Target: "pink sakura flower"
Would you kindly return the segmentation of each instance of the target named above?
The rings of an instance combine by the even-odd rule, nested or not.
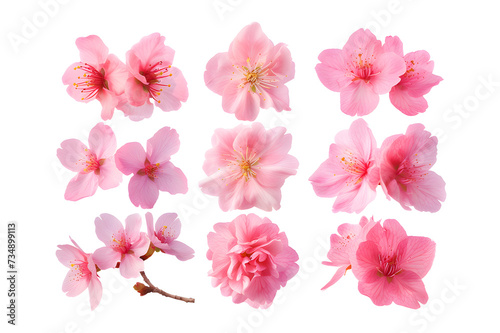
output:
[[[88,102],[95,99],[99,100],[102,106],[101,116],[104,121],[112,118],[114,110],[118,103],[119,97],[124,91],[125,87],[125,83],[129,74],[125,65],[114,54],[108,54],[109,50],[98,36],[90,35],[91,36],[78,38],[76,44],[80,52],[80,61],[73,64],[67,69],[62,78],[63,84],[68,85],[67,91],[69,95],[79,102]]]
[[[146,217],[148,236],[153,246],[162,252],[176,256],[179,260],[184,261],[194,257],[194,251],[192,248],[181,242],[176,240],[180,234],[181,228],[181,223],[176,213],[167,213],[160,216],[156,222],[155,226],[153,228],[153,216],[150,212],[146,213]]]
[[[339,226],[337,230],[340,235],[332,234],[330,238],[331,247],[326,257],[331,261],[324,261],[323,264],[329,266],[334,266],[339,267],[338,269],[332,278],[321,290],[325,290],[334,284],[352,268],[352,266],[356,259],[356,252],[360,243],[366,241],[366,235],[375,224],[374,218],[369,219],[363,216],[358,224],[350,224],[346,223]]]
[[[406,115],[413,116],[426,111],[428,106],[427,102],[423,96],[429,92],[431,88],[440,82],[442,78],[432,73],[434,65],[433,61],[430,61],[430,55],[424,50],[412,52],[404,55],[403,50],[403,46],[401,40],[397,37],[387,36],[383,48],[387,52],[393,52],[399,56],[404,58],[406,65],[406,72],[400,77],[401,81],[390,90],[389,96],[392,103],[395,107]]]
[[[181,170],[173,165],[170,161],[171,155],[177,152],[180,146],[179,136],[175,130],[168,127],[163,127],[151,138],[147,142],[147,151],[137,142],[128,143],[118,149],[115,156],[118,169],[126,175],[134,174],[129,183],[128,187],[130,200],[134,205],[147,209],[153,208],[159,196],[159,191],[166,191],[172,194],[183,193],[187,193],[187,179]]]
[[[321,197],[337,197],[333,206],[333,212],[354,212],[359,213],[375,198],[376,192],[376,187],[380,181],[378,168],[376,166],[375,159],[377,150],[375,139],[366,122],[362,119],[358,119],[351,124],[349,130],[345,130],[338,133],[335,138],[335,143],[330,146],[329,156],[309,179],[316,194]]]
[[[401,57],[391,52],[385,52],[380,41],[368,30],[359,29],[351,35],[348,41],[342,49],[326,49],[318,56],[321,63],[316,66],[316,71],[321,82],[329,89],[336,92],[340,92],[341,111],[352,116],[356,115],[361,116],[371,113],[379,103],[379,95],[387,93],[400,81],[400,76],[405,73],[405,62]]]
[[[188,97],[188,92],[187,83],[181,71],[177,68],[172,66],[175,51],[164,44],[165,38],[158,33],[154,33],[150,35],[142,38],[139,43],[135,44],[126,54],[127,64],[130,74],[126,82],[125,91],[125,95],[127,103],[121,103],[119,108],[123,111],[135,121],[150,117],[154,107],[149,98],[154,100],[155,104],[164,111],[178,110],[181,106],[181,102],[186,102]]]
[[[61,143],[61,148],[57,150],[57,156],[64,167],[78,174],[69,182],[64,196],[66,200],[76,201],[86,197],[92,196],[96,191],[98,186],[105,190],[118,186],[122,179],[122,175],[116,167],[114,158],[114,154],[116,149],[116,138],[111,128],[103,123],[99,123],[89,132],[89,147],[85,146],[82,142],[76,139],[72,139],[66,140]]]
[[[121,275],[126,278],[134,278],[139,276],[140,271],[144,271],[144,262],[140,257],[148,252],[150,241],[144,232],[140,232],[141,223],[142,223],[140,215],[136,214],[128,216],[125,221],[126,226],[124,230],[122,223],[115,217],[109,214],[101,214],[95,221],[96,232],[97,236],[106,246],[96,250],[93,255],[95,262],[99,268],[103,270],[116,267],[117,263],[120,263],[119,268]]]
[[[266,308],[271,305],[277,291],[291,278],[298,272],[299,266],[295,263],[298,259],[298,255],[289,245],[285,233],[279,231],[278,226],[266,218],[262,219],[255,214],[239,216],[231,222],[214,224],[215,233],[210,231],[207,238],[209,247],[207,258],[212,261],[212,269],[209,273],[212,278],[213,287],[221,286],[222,296],[231,296],[234,303],[246,302],[254,308]]]
[[[277,127],[266,131],[261,123],[254,123],[250,125],[240,125],[232,129],[217,129],[212,138],[213,148],[206,152],[203,169],[209,177],[199,183],[203,193],[219,197],[219,205],[223,211],[256,207],[268,211],[280,209],[281,193],[281,188],[286,178],[297,173],[298,162],[296,158],[288,154],[291,147],[291,134],[285,134],[286,130],[284,127]]]
[[[383,228],[379,222],[369,231],[366,237],[366,241],[360,244],[356,253],[356,263],[353,267],[353,273],[359,281],[358,286],[359,292],[371,298],[374,304],[380,306],[393,303],[415,309],[420,307],[419,303],[426,304],[428,297],[422,279],[431,268],[435,253],[435,243],[427,237],[421,237],[407,236],[405,231],[397,220],[385,220]]]
[[[409,210],[411,206],[420,211],[436,212],[440,209],[441,203],[446,199],[445,184],[444,180],[440,176],[433,172],[429,171],[436,161],[437,151],[437,138],[424,129],[423,124],[413,124],[408,127],[406,134],[395,135],[388,138],[383,142],[381,149],[381,156],[379,159],[379,164],[382,188],[386,194],[399,202],[404,209]]]
[[[62,289],[68,296],[72,297],[77,296],[88,288],[90,299],[91,310],[93,310],[99,305],[102,295],[102,285],[97,274],[97,271],[92,254],[86,253],[82,250],[74,240],[70,238],[74,246],[70,245],[59,245],[59,250],[56,251],[56,255],[58,259],[62,264],[70,269],[65,278],[63,284]]]
[[[225,112],[234,113],[237,119],[254,121],[259,113],[259,108],[273,108],[279,112],[285,110],[290,112],[288,88],[284,84],[293,79],[295,72],[295,65],[291,58],[291,54],[285,44],[281,43],[274,45],[270,39],[265,35],[258,23],[252,23],[242,29],[230,45],[228,52],[218,53],[207,63],[205,75],[205,83],[210,90],[222,96],[222,106]]]

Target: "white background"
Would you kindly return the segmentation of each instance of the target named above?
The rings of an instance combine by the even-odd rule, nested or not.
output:
[[[0,19],[2,23],[1,80],[2,113],[0,123],[1,253],[0,266],[6,271],[6,221],[18,220],[18,327],[6,325],[7,284],[3,277],[0,284],[0,331],[39,332],[95,332],[122,331],[216,332],[349,331],[402,332],[489,331],[498,327],[499,270],[498,255],[498,166],[500,74],[497,11],[488,0],[438,2],[429,0],[307,1],[222,0],[190,1],[62,1],[46,15],[39,1],[2,1]],[[393,305],[379,308],[357,291],[357,282],[351,272],[327,291],[319,291],[336,270],[319,263],[326,258],[329,237],[341,223],[357,223],[362,215],[330,212],[333,199],[316,197],[307,179],[325,159],[336,132],[349,127],[354,118],[340,112],[339,94],[329,91],[319,81],[314,70],[319,52],[327,48],[341,48],[353,31],[367,26],[382,40],[388,35],[397,35],[403,40],[405,52],[426,49],[435,63],[434,73],[445,79],[426,96],[430,106],[426,113],[410,118],[394,108],[385,94],[374,112],[365,117],[379,144],[388,136],[404,132],[409,124],[419,122],[439,136],[438,159],[433,169],[446,180],[447,198],[441,210],[434,214],[403,210],[395,201],[387,201],[380,188],[377,197],[362,214],[380,219],[397,218],[411,235],[428,236],[437,243],[436,259],[430,272],[424,279],[430,301],[418,311]],[[97,33],[113,53],[124,60],[126,51],[143,36],[159,31],[176,51],[174,65],[181,69],[188,82],[190,97],[179,111],[166,113],[156,108],[151,118],[135,124],[118,111],[109,123],[118,138],[118,147],[133,140],[144,144],[160,127],[171,126],[179,132],[182,147],[172,160],[188,177],[189,193],[173,196],[163,191],[152,212],[155,218],[166,212],[179,212],[184,226],[179,239],[196,249],[196,258],[183,263],[170,256],[157,254],[146,262],[146,271],[153,283],[169,292],[196,298],[196,304],[188,304],[155,295],[140,297],[131,286],[140,279],[125,280],[117,272],[101,271],[104,293],[100,308],[90,313],[87,292],[75,298],[66,297],[60,288],[67,270],[54,255],[58,244],[66,244],[71,235],[88,253],[103,245],[94,234],[94,217],[108,212],[123,220],[128,214],[147,212],[130,204],[127,190],[128,176],[120,186],[74,203],[63,200],[66,184],[74,176],[60,165],[55,152],[63,140],[76,137],[86,143],[88,131],[100,120],[100,103],[79,104],[66,94],[61,78],[67,66],[80,59],[74,41],[79,37]],[[282,209],[271,213],[258,210],[221,212],[216,198],[203,196],[196,184],[205,176],[201,168],[214,129],[236,127],[237,118],[222,111],[221,98],[204,86],[203,75],[207,61],[218,52],[224,52],[242,27],[257,20],[273,43],[285,42],[289,47],[296,66],[296,78],[288,83],[292,111],[284,114],[262,109],[257,120],[269,127],[284,125],[293,136],[292,154],[301,162],[296,176],[289,177],[283,188]],[[300,272],[278,295],[273,306],[267,311],[256,310],[245,304],[236,305],[212,286],[207,275],[211,263],[206,259],[206,236],[215,222],[228,222],[240,214],[252,212],[268,217],[280,226],[299,255]],[[21,30],[27,21],[40,25],[31,35]],[[25,40],[15,47],[9,40],[14,35]],[[216,4],[227,6],[217,12]]]

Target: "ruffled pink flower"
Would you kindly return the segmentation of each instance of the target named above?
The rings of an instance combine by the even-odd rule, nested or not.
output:
[[[131,74],[126,81],[125,94],[128,104],[121,104],[119,108],[127,115],[132,115],[131,120],[139,120],[151,116],[153,109],[153,105],[150,100],[150,97],[158,107],[164,111],[178,110],[181,106],[181,102],[186,102],[188,97],[188,92],[187,83],[181,71],[177,68],[172,66],[175,52],[173,49],[165,45],[165,38],[158,33],[154,33],[143,38],[128,51],[126,55],[128,68]]]
[[[72,139],[66,140],[61,143],[61,148],[57,150],[57,156],[64,167],[78,174],[69,182],[64,196],[66,200],[76,201],[86,197],[92,196],[96,191],[98,186],[105,190],[118,186],[122,179],[122,175],[117,168],[115,164],[114,154],[116,149],[116,138],[111,128],[103,123],[99,123],[89,132],[89,148],[80,141],[76,139]]]
[[[415,309],[420,307],[419,303],[426,304],[428,297],[422,279],[431,268],[435,253],[435,243],[427,237],[421,237],[407,236],[405,231],[397,220],[385,220],[383,228],[379,222],[369,231],[366,237],[366,241],[360,244],[356,253],[356,262],[353,266],[353,273],[359,281],[358,286],[359,292],[371,298],[374,304],[380,306],[393,303]]]
[[[208,273],[212,278],[212,284],[215,288],[220,285],[222,296],[231,296],[234,303],[246,302],[253,307],[267,308],[271,305],[277,291],[291,278],[298,272],[299,266],[295,263],[298,259],[298,255],[289,245],[285,233],[279,231],[278,226],[266,218],[261,218],[253,214],[239,216],[231,222],[214,224],[215,233],[210,231],[207,238],[209,247],[207,258],[212,261],[212,270]]]
[[[261,123],[254,123],[250,125],[240,125],[232,129],[217,129],[212,138],[213,148],[206,152],[203,169],[209,177],[199,183],[203,193],[219,197],[219,205],[223,211],[256,207],[268,211],[280,209],[281,193],[281,188],[286,178],[297,173],[298,162],[296,158],[288,154],[291,147],[291,134],[285,134],[286,130],[284,127],[277,127],[266,131]]]
[[[385,52],[380,41],[368,30],[359,29],[351,35],[348,41],[342,49],[326,49],[318,56],[321,63],[316,66],[317,74],[321,82],[329,89],[336,92],[340,92],[341,111],[352,116],[357,115],[361,116],[371,113],[379,103],[379,95],[387,93],[400,81],[400,76],[405,73],[405,62],[401,57],[391,52]]]
[[[383,47],[386,52],[393,52],[399,56],[404,58],[406,65],[406,72],[400,77],[401,81],[390,90],[389,96],[392,103],[395,107],[406,115],[413,116],[426,111],[428,105],[426,100],[423,96],[429,92],[431,88],[439,83],[443,79],[439,76],[432,74],[434,63],[430,59],[430,55],[425,50],[411,52],[404,55],[403,50],[403,46],[401,40],[397,37],[387,36]]]
[[[252,23],[241,30],[231,44],[228,52],[218,53],[207,63],[205,75],[205,83],[210,90],[222,96],[222,105],[225,112],[234,114],[238,120],[255,120],[261,108],[273,108],[279,112],[285,110],[290,112],[288,88],[284,85],[293,78],[295,73],[295,65],[291,58],[291,54],[285,44],[281,43],[274,45],[270,39],[265,35],[258,23]]]
[[[337,197],[333,206],[333,212],[354,212],[359,213],[375,198],[376,192],[376,187],[380,181],[378,168],[376,166],[375,160],[377,151],[376,142],[374,137],[366,122],[362,119],[358,119],[352,123],[349,130],[345,130],[338,133],[335,138],[335,143],[330,146],[329,156],[309,179],[316,194],[321,197]]]
[[[167,213],[160,216],[153,227],[153,215],[150,212],[146,213],[146,217],[148,236],[153,246],[162,252],[176,256],[179,260],[184,261],[194,257],[194,251],[192,248],[181,242],[176,240],[180,234],[181,228],[181,223],[176,213]]]
[[[339,226],[337,230],[340,235],[332,234],[330,238],[330,249],[326,257],[331,261],[324,261],[323,264],[329,266],[334,266],[339,267],[338,269],[332,278],[321,290],[325,290],[334,284],[352,268],[352,264],[356,261],[356,252],[360,243],[365,241],[367,234],[375,224],[373,218],[369,219],[363,216],[358,224],[350,224],[346,223]]]
[[[116,161],[118,169],[126,175],[134,174],[129,183],[128,187],[130,200],[134,205],[147,209],[153,208],[159,196],[159,191],[166,191],[171,194],[186,193],[188,189],[186,177],[182,171],[173,164],[170,160],[171,155],[177,152],[180,146],[179,136],[175,130],[168,127],[163,127],[151,138],[147,142],[147,152],[138,142],[127,143],[116,151]]]
[[[399,202],[404,209],[409,210],[411,206],[420,211],[436,212],[440,209],[441,203],[446,199],[445,184],[443,179],[438,175],[430,170],[436,161],[437,151],[437,138],[427,131],[425,131],[423,124],[413,124],[408,127],[406,134],[395,135],[388,138],[383,142],[381,149],[381,155],[379,159],[379,164],[382,188],[386,194]]]
[[[62,289],[66,294],[68,296],[73,297],[78,295],[88,288],[90,299],[91,310],[93,310],[99,305],[102,295],[102,285],[97,274],[97,271],[92,254],[86,253],[82,250],[74,240],[70,238],[74,246],[70,245],[59,245],[59,250],[56,251],[56,255],[58,259],[62,264],[70,269],[65,278],[63,284]]]
[[[134,278],[139,276],[140,271],[144,271],[144,262],[140,257],[148,252],[150,241],[144,232],[140,232],[140,228],[142,223],[140,215],[136,214],[128,216],[125,221],[126,225],[124,229],[121,222],[115,217],[109,214],[101,214],[95,221],[96,232],[98,239],[103,242],[106,246],[96,250],[93,255],[95,262],[99,268],[103,270],[116,267],[117,263],[120,263],[119,268],[121,275],[126,278]]]
[[[104,121],[112,118],[114,110],[118,103],[118,96],[124,92],[125,87],[125,83],[129,74],[125,65],[114,54],[109,54],[109,50],[98,36],[90,35],[91,36],[78,38],[76,44],[80,52],[80,61],[73,64],[67,69],[62,78],[63,84],[68,85],[67,91],[69,95],[79,102],[88,102],[95,99],[99,100],[102,106],[101,116]]]

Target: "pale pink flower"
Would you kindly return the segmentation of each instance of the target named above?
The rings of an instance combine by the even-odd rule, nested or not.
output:
[[[436,161],[438,139],[429,132],[424,130],[423,124],[413,124],[408,127],[406,134],[395,135],[388,138],[384,141],[380,150],[379,164],[382,188],[386,194],[399,202],[404,209],[409,210],[411,206],[420,211],[436,212],[440,209],[441,203],[446,199],[445,184],[444,180],[430,169]]]
[[[69,183],[64,196],[66,200],[76,201],[85,197],[92,196],[96,191],[98,186],[105,190],[118,186],[122,179],[122,175],[117,168],[115,164],[114,155],[116,148],[116,138],[111,128],[103,123],[99,123],[89,132],[89,146],[84,145],[81,141],[74,139],[65,140],[61,143],[61,147],[57,151],[57,156],[64,167],[78,173]]]
[[[352,268],[352,264],[356,261],[356,252],[360,243],[366,241],[366,235],[375,224],[374,218],[369,219],[363,216],[358,224],[350,224],[346,223],[339,226],[337,230],[340,235],[332,234],[330,238],[330,249],[326,257],[331,261],[326,261],[322,262],[324,265],[340,267],[338,269],[332,278],[321,290],[325,290],[334,284]]]
[[[297,273],[299,266],[295,263],[298,259],[298,255],[289,245],[285,233],[279,231],[278,226],[266,218],[262,219],[254,214],[239,216],[231,222],[214,224],[215,233],[211,232],[207,236],[209,248],[207,252],[207,258],[212,261],[212,268],[209,274],[212,278],[212,284],[215,288],[220,285],[222,296],[231,296],[234,303],[246,302],[253,307],[267,308],[271,305],[276,293],[280,288],[285,286],[287,281]]]
[[[206,152],[203,169],[209,177],[199,183],[203,193],[219,197],[219,205],[223,211],[256,207],[268,211],[280,209],[281,189],[286,178],[297,173],[298,162],[296,158],[288,154],[292,139],[291,134],[285,134],[286,130],[284,127],[277,127],[266,131],[261,123],[254,123],[250,125],[240,125],[232,129],[216,129],[212,139],[213,148]]]
[[[434,63],[430,59],[429,53],[423,50],[408,53],[404,55],[402,41],[397,37],[387,36],[383,47],[386,52],[393,52],[399,56],[404,58],[406,65],[406,72],[400,77],[401,81],[390,90],[389,96],[392,103],[395,107],[406,115],[412,116],[426,111],[428,105],[426,100],[423,96],[429,92],[431,88],[439,83],[443,79],[439,76],[432,74]]]
[[[99,37],[94,35],[89,35],[91,36],[78,38],[76,44],[80,52],[80,61],[73,64],[67,69],[62,78],[63,84],[68,85],[67,91],[69,95],[79,102],[88,102],[95,99],[99,100],[102,106],[101,116],[104,121],[112,118],[114,110],[118,103],[118,96],[124,92],[125,87],[125,83],[129,74],[125,65],[114,55],[109,53],[108,49]]]
[[[96,250],[93,255],[95,262],[99,268],[103,270],[116,267],[117,263],[120,263],[119,268],[121,275],[126,278],[131,278],[138,277],[140,272],[144,270],[144,262],[140,257],[148,252],[150,241],[145,233],[140,231],[142,222],[139,214],[129,215],[125,221],[125,229],[117,218],[109,214],[102,214],[94,220],[98,239],[103,242],[106,246]]]
[[[65,278],[63,284],[62,289],[66,294],[68,296],[73,297],[78,295],[88,288],[90,299],[91,310],[93,310],[99,305],[102,295],[102,285],[97,274],[97,271],[92,254],[86,253],[82,250],[74,240],[70,238],[74,246],[70,245],[59,245],[59,250],[56,251],[56,255],[58,259],[62,264],[70,269]]]
[[[255,120],[261,108],[273,108],[279,112],[285,110],[290,112],[288,88],[284,84],[293,79],[295,72],[295,65],[291,58],[291,54],[285,44],[281,43],[274,45],[270,39],[265,35],[258,23],[252,23],[242,29],[230,45],[228,52],[218,53],[207,63],[205,75],[205,83],[210,90],[222,96],[222,106],[225,112],[234,114],[238,120]]]
[[[351,35],[343,49],[326,49],[318,56],[321,63],[316,66],[317,74],[321,82],[329,89],[336,92],[340,92],[341,111],[352,116],[356,115],[361,116],[371,113],[379,103],[379,95],[388,93],[400,80],[400,76],[405,73],[405,62],[401,57],[391,52],[384,52],[381,42],[368,30],[359,29]]]
[[[181,223],[176,213],[168,213],[161,215],[153,227],[153,217],[151,213],[147,211],[146,217],[148,236],[154,247],[164,253],[176,256],[179,260],[184,261],[194,257],[194,251],[192,248],[181,242],[176,240],[180,234],[181,228]]]
[[[349,130],[345,130],[338,133],[335,138],[335,142],[330,146],[329,157],[315,172],[309,179],[316,194],[321,197],[337,197],[333,206],[333,212],[354,212],[359,213],[376,197],[376,187],[380,181],[378,169],[375,160],[377,151],[376,142],[374,137],[366,122],[362,119],[358,119],[351,124]]]
[[[153,99],[156,105],[164,111],[178,110],[181,106],[181,102],[186,102],[188,97],[188,92],[187,83],[181,71],[177,68],[172,66],[175,52],[173,49],[165,45],[165,37],[156,32],[151,35],[144,37],[127,52],[126,56],[128,68],[130,72],[129,78],[126,80],[125,93],[129,105],[120,105],[120,109],[125,112],[125,115],[132,115],[131,120],[139,120],[151,116],[153,105],[149,99]],[[137,111],[136,107],[143,107]]]
[[[426,304],[428,297],[422,279],[431,268],[435,253],[435,243],[427,237],[421,237],[407,236],[405,231],[397,220],[385,220],[383,228],[379,222],[368,232],[365,242],[360,243],[356,255],[356,261],[352,268],[355,276],[359,281],[358,286],[359,292],[371,298],[374,304],[380,306],[393,303],[415,309],[420,307],[419,303]]]
[[[147,209],[153,208],[159,196],[159,191],[166,191],[171,194],[186,193],[188,189],[186,176],[180,169],[174,166],[170,159],[171,155],[177,152],[180,146],[179,136],[175,130],[168,127],[163,127],[155,133],[155,135],[147,141],[147,151],[137,142],[128,143],[118,149],[115,156],[118,169],[126,175],[134,174],[129,183],[128,187],[130,200],[134,205]]]

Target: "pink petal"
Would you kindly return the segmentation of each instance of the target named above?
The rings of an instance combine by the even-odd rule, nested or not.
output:
[[[234,68],[229,60],[227,51],[223,53],[218,53],[208,61],[204,75],[205,84],[209,89],[218,94],[222,95],[226,86],[233,82],[230,82],[234,72]]]
[[[143,83],[139,82],[135,77],[132,76],[127,79],[125,87],[125,96],[128,102],[133,106],[139,107],[146,103],[149,99],[150,95],[149,90],[145,89]]]
[[[403,45],[399,37],[395,36],[388,36],[385,38],[385,42],[383,46],[385,52],[392,52],[401,57],[405,56],[404,55],[403,49]]]
[[[389,94],[390,100],[393,105],[400,111],[409,116],[413,116],[425,112],[428,107],[427,102],[423,96],[418,97],[414,97],[410,96],[408,90],[397,86],[392,88]]]
[[[279,282],[275,279],[269,276],[262,276],[258,277],[254,277],[251,281],[249,285],[245,290],[244,293],[248,298],[257,303],[261,304],[268,303],[272,303],[277,291],[280,287]]]
[[[225,89],[222,96],[222,106],[224,111],[228,113],[234,113],[237,119],[242,120],[247,120],[252,121],[256,119],[259,112],[259,107],[260,103],[259,98],[257,94],[252,92],[246,87],[240,87],[236,84],[229,84]]]
[[[101,270],[103,270],[111,268],[115,268],[116,265],[121,258],[121,254],[109,247],[103,247],[96,250],[92,255],[95,263]]]
[[[399,259],[400,265],[402,269],[414,272],[422,279],[428,272],[432,266],[433,260],[434,260],[436,244],[430,239],[426,237],[421,237],[409,236],[398,245]]]
[[[273,108],[277,111],[280,112],[284,110],[286,111],[290,111],[289,102],[289,92],[287,88],[284,83],[279,82],[275,82],[276,87],[273,87],[269,89],[260,89],[261,93],[260,98],[260,107],[267,109],[268,108]]]
[[[178,260],[185,261],[190,259],[194,257],[194,251],[192,248],[181,242],[175,240],[170,243],[169,244],[171,250],[165,251],[166,253],[170,254],[175,255]]]
[[[98,176],[92,172],[86,174],[80,173],[76,175],[73,179],[71,179],[66,189],[64,196],[66,200],[75,201],[94,195],[97,189],[98,185]]]
[[[147,227],[147,231],[149,238],[150,238],[152,242],[154,237],[154,232],[155,230],[153,226],[153,215],[149,212],[148,211],[145,215]]]
[[[114,154],[117,147],[116,140],[114,133],[110,127],[101,122],[92,128],[89,134],[89,147],[92,152],[96,154],[97,159],[101,159],[110,157]]]
[[[374,92],[372,86],[361,80],[357,80],[341,90],[340,95],[341,107],[341,111],[348,115],[355,116],[353,115],[363,116],[372,112],[378,104],[379,100],[378,94]]]
[[[419,302],[423,304],[427,303],[428,297],[424,285],[420,277],[413,272],[404,270],[396,276],[389,285],[392,296],[395,303],[409,308],[416,309],[420,307]]]
[[[61,148],[57,150],[57,156],[63,166],[68,169],[75,172],[81,172],[86,166],[85,162],[86,160],[85,150],[87,147],[80,141],[76,139],[69,139],[61,142]]]
[[[160,35],[159,33],[154,33],[144,37],[136,44],[135,44],[127,54],[127,59],[129,54],[129,53],[133,53],[140,59],[143,66],[156,63],[162,61],[165,66],[171,65],[173,62],[175,51],[171,48],[165,45],[165,37]]]
[[[91,311],[93,311],[99,304],[102,297],[103,289],[102,290],[102,285],[98,278],[93,276],[90,280],[88,288],[89,290],[90,303],[91,307]]]
[[[286,45],[281,42],[273,47],[269,55],[269,58],[272,59],[272,63],[269,68],[273,70],[272,71],[279,79],[283,84],[293,79],[295,75],[295,64],[292,60],[290,51]]]
[[[401,81],[400,76],[404,74],[406,70],[405,60],[400,56],[396,55],[395,53],[389,52],[380,55],[377,60],[373,70],[379,73],[370,77],[370,82],[373,88],[373,92],[377,94],[384,94],[389,92],[394,85]]]
[[[87,288],[89,283],[89,279],[79,277],[80,271],[75,269],[70,269],[65,278],[63,282],[62,291],[66,293],[67,296],[72,297],[78,296],[80,294]]]
[[[150,240],[144,232],[140,232],[139,237],[139,238],[132,246],[131,250],[134,254],[134,255],[139,257],[144,255],[148,252],[150,245]]]
[[[135,173],[139,170],[143,169],[146,158],[146,154],[143,148],[139,143],[135,142],[131,142],[126,144],[116,151],[115,158],[116,165],[119,170],[126,175],[133,173]]]
[[[140,272],[144,270],[144,261],[138,257],[130,254],[125,254],[120,264],[119,270],[121,275],[126,278],[135,278],[139,276]]]
[[[169,237],[172,239],[177,239],[181,231],[181,223],[176,213],[165,213],[159,217],[155,225],[154,230],[158,231],[164,228],[166,226],[165,231],[169,233]]]
[[[131,243],[134,243],[138,241],[140,237],[140,229],[142,224],[142,220],[140,215],[138,214],[132,214],[127,217],[125,221],[125,232]]]
[[[370,283],[374,282],[373,276],[377,272],[376,269],[380,264],[379,259],[381,252],[376,243],[372,241],[366,241],[361,243],[360,243],[356,252],[356,260],[353,264],[352,268],[354,276],[361,282],[366,282]]]
[[[104,160],[103,164],[99,168],[99,177],[98,175],[99,187],[105,190],[116,187],[121,183],[122,179],[122,174],[116,166],[114,156],[112,156]]]
[[[95,95],[91,99],[85,98],[90,94],[87,92],[83,92],[81,86],[79,86],[80,79],[86,72],[82,70],[79,66],[83,66],[85,64],[81,62],[76,62],[78,63],[74,63],[69,67],[67,69],[63,75],[62,80],[64,85],[68,85],[66,90],[69,95],[78,102],[82,102],[87,103],[95,99]]]
[[[101,113],[101,117],[103,120],[107,120],[111,119],[114,113],[114,109],[115,109],[118,103],[118,100],[116,96],[111,92],[107,89],[103,88],[99,92],[96,97],[96,99],[100,101],[102,108]]]
[[[122,224],[116,217],[110,214],[104,213],[97,217],[94,222],[95,224],[95,231],[98,238],[100,240],[107,245],[111,243],[115,236],[116,235],[123,233],[124,229]]]
[[[374,200],[376,195],[376,191],[371,187],[370,182],[362,180],[360,185],[354,185],[348,190],[343,191],[342,193],[338,195],[334,203],[333,208],[333,213],[342,212],[346,212],[350,213],[354,212],[359,214],[368,204]]]
[[[126,66],[118,57],[113,54],[110,54],[103,68],[105,72],[105,78],[110,91],[115,95],[120,95],[124,93],[125,87],[126,82],[129,76],[129,72]]]
[[[76,45],[80,52],[80,58],[82,62],[91,64],[92,65],[101,65],[105,63],[109,52],[109,50],[98,36],[94,35],[91,35],[87,37],[81,37],[76,40]]]
[[[339,92],[353,82],[351,78],[346,70],[345,59],[344,59],[342,50],[336,49],[327,49],[320,53],[318,58],[321,63],[315,66],[316,72],[323,85],[332,91]]]
[[[387,305],[391,304],[393,300],[390,294],[389,289],[389,284],[387,283],[387,279],[383,278],[378,278],[375,282],[371,283],[367,283],[365,282],[359,281],[358,285],[358,289],[360,293],[364,295],[369,297],[375,305],[380,306]]]
[[[130,118],[133,121],[140,121],[151,116],[153,112],[154,108],[153,104],[148,101],[140,106],[133,106],[124,100],[120,102],[116,108],[124,112],[125,116]]]
[[[362,119],[357,119],[350,125],[349,132],[350,144],[345,144],[346,146],[355,148],[358,155],[362,157],[363,160],[367,162],[374,158],[374,153],[377,148],[376,141],[367,123]],[[336,139],[336,143],[341,144],[343,143]]]
[[[244,198],[253,206],[257,207],[265,211],[270,211],[273,209],[277,210],[281,207],[280,203],[281,199],[281,193],[280,188],[267,188],[263,187],[255,181],[251,181],[246,184],[246,188]]]
[[[161,92],[160,90],[160,95],[155,96],[156,102],[155,101],[156,106],[166,112],[180,109],[181,105],[181,102],[186,102],[188,98],[188,92],[187,83],[182,73],[179,69],[175,67],[171,67],[168,71],[172,76],[162,79],[161,80],[161,84],[167,86],[163,86]]]
[[[432,171],[428,171],[427,175],[424,176],[423,179],[412,187],[412,193],[409,199],[411,204],[417,211],[437,212],[441,207],[441,202],[445,201],[446,198],[445,183],[441,176]]]
[[[163,127],[154,134],[154,136],[147,141],[147,154],[151,163],[158,163],[162,164],[170,160],[170,156],[174,154],[179,150],[180,144],[179,136],[175,129],[168,127]]]
[[[152,209],[158,198],[159,192],[158,185],[152,181],[146,176],[135,174],[130,180],[128,187],[130,200],[137,207],[141,207],[145,209]]]
[[[171,194],[176,194],[180,193],[184,194],[188,192],[187,179],[182,170],[176,167],[170,162],[162,163],[157,176],[159,177],[154,180],[157,185],[159,190],[168,192]]]
[[[56,251],[56,255],[58,259],[63,265],[67,267],[71,267],[71,263],[76,260],[79,261],[86,261],[86,257],[84,252],[79,249],[71,245],[58,245],[59,250]]]
[[[273,44],[269,38],[264,34],[259,23],[255,22],[243,28],[238,34],[230,45],[228,55],[231,62],[236,63],[246,63],[247,59],[256,60],[262,55],[265,56],[271,51]]]
[[[325,290],[340,280],[341,277],[345,275],[346,270],[348,266],[349,265],[345,265],[338,268],[331,280],[323,287],[322,286],[321,290]]]

